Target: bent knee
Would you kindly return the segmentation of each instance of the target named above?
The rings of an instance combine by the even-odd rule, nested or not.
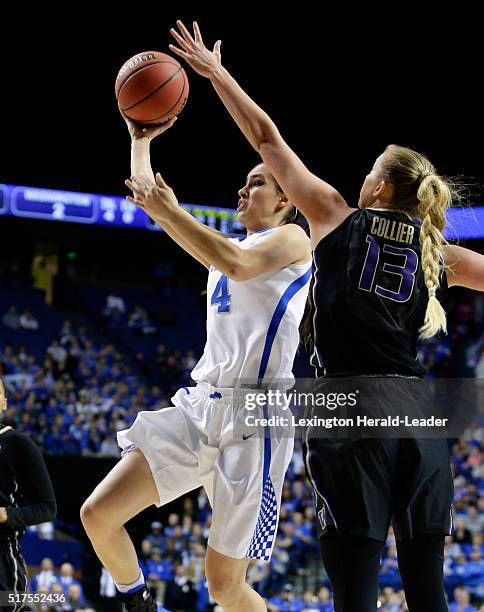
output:
[[[220,605],[224,604],[227,605],[237,598],[243,583],[239,580],[227,574],[222,574],[210,575],[207,576],[208,580],[208,590],[211,597]]]
[[[97,527],[106,527],[109,522],[112,527],[112,521],[108,521],[107,513],[103,507],[102,500],[95,499],[92,495],[82,504],[80,511],[80,518],[86,530],[91,530]]]

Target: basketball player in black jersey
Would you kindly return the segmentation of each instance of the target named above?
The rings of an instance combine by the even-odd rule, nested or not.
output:
[[[219,40],[211,53],[205,46],[196,22],[193,35],[178,21],[179,32],[170,30],[179,46],[170,45],[170,49],[182,58],[199,74],[209,79],[226,108],[288,197],[308,219],[314,253],[315,351],[319,373],[326,377],[424,377],[425,371],[417,361],[416,338],[430,338],[446,327],[446,315],[439,301],[443,289],[456,285],[484,291],[484,257],[464,248],[444,243],[442,235],[445,224],[445,213],[452,200],[452,189],[424,156],[406,148],[390,145],[377,160],[362,186],[358,209],[350,208],[337,190],[310,172],[282,138],[272,120],[245,93],[222,65]],[[399,565],[410,612],[439,612],[448,610],[443,585],[444,538],[451,530],[452,481],[446,439],[421,440],[411,439],[362,439],[335,444],[332,440],[309,439],[306,448],[306,464],[319,503],[321,556],[333,586],[336,612],[374,612],[377,605],[379,561],[392,516],[397,538]]]
[[[21,596],[27,589],[27,574],[25,564],[19,546],[19,540],[26,527],[53,520],[56,514],[56,502],[51,481],[41,453],[29,437],[9,426],[1,424],[1,417],[7,406],[6,386],[0,377],[0,591]],[[24,606],[20,603],[11,607],[0,604],[0,609],[21,610]]]

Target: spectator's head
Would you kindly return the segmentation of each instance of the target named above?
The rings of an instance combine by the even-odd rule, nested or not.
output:
[[[283,586],[282,593],[282,599],[285,601],[293,601],[294,597],[294,588],[292,584],[291,583],[287,583]]]
[[[473,546],[472,551],[470,557],[472,562],[479,562],[481,559],[481,554],[480,547],[478,546]]]
[[[456,587],[454,590],[454,594],[455,602],[460,606],[465,606],[469,604],[470,602],[470,594],[462,587]]]
[[[306,591],[303,596],[303,600],[304,604],[308,607],[312,607],[316,608],[316,604],[318,603],[317,598],[311,591]]]
[[[63,563],[60,568],[60,575],[63,577],[73,577],[74,573],[74,567],[69,563]]]
[[[70,585],[69,584],[68,593],[68,597],[71,602],[79,601],[81,598],[81,588],[79,584],[74,583]]]
[[[175,572],[177,577],[181,577],[186,576],[187,572],[185,567],[180,563],[176,565],[176,568]]]
[[[331,595],[329,589],[326,587],[321,587],[318,592],[318,601],[321,603],[329,603],[331,600]]]
[[[468,508],[467,513],[468,517],[472,519],[477,518],[478,514],[477,507],[474,505],[469,505]]]
[[[53,571],[54,567],[53,562],[51,559],[46,557],[47,558],[42,559],[41,564],[41,570],[44,571]]]
[[[17,309],[16,306],[12,305],[11,305],[8,310],[9,314],[14,315],[18,314],[17,313]]]
[[[179,522],[179,517],[177,514],[173,513],[171,513],[168,518],[168,525],[171,527],[175,527]]]
[[[147,556],[151,555],[152,549],[152,544],[150,540],[144,539],[141,543],[141,551],[142,555]]]
[[[159,521],[155,521],[151,523],[151,529],[153,534],[155,535],[159,535],[162,527],[162,525]]]
[[[465,529],[465,520],[462,518],[457,518],[455,522],[455,525],[456,531],[464,531]]]

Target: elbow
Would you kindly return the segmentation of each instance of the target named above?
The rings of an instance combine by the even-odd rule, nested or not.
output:
[[[254,273],[249,267],[244,265],[243,263],[237,262],[231,266],[229,271],[226,274],[230,279],[239,282],[243,282],[249,280],[254,277]]]
[[[269,117],[266,114],[261,120],[258,126],[257,132],[254,136],[254,144],[255,148],[260,155],[263,147],[268,145],[270,146],[275,144],[279,136],[279,133],[275,125]]]

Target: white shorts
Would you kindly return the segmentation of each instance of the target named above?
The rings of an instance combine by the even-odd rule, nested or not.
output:
[[[270,561],[277,530],[284,476],[292,456],[294,439],[291,427],[282,434],[280,429],[265,428],[265,437],[260,432],[253,435],[235,435],[234,430],[234,417],[247,409],[242,406],[234,406],[232,389],[217,389],[205,383],[199,383],[196,387],[182,388],[172,397],[173,406],[156,411],[141,411],[131,428],[117,432],[117,440],[124,454],[137,447],[142,451],[150,466],[159,496],[158,508],[194,489],[204,486],[212,508],[212,519],[208,543],[217,552],[233,558],[255,558]]]

